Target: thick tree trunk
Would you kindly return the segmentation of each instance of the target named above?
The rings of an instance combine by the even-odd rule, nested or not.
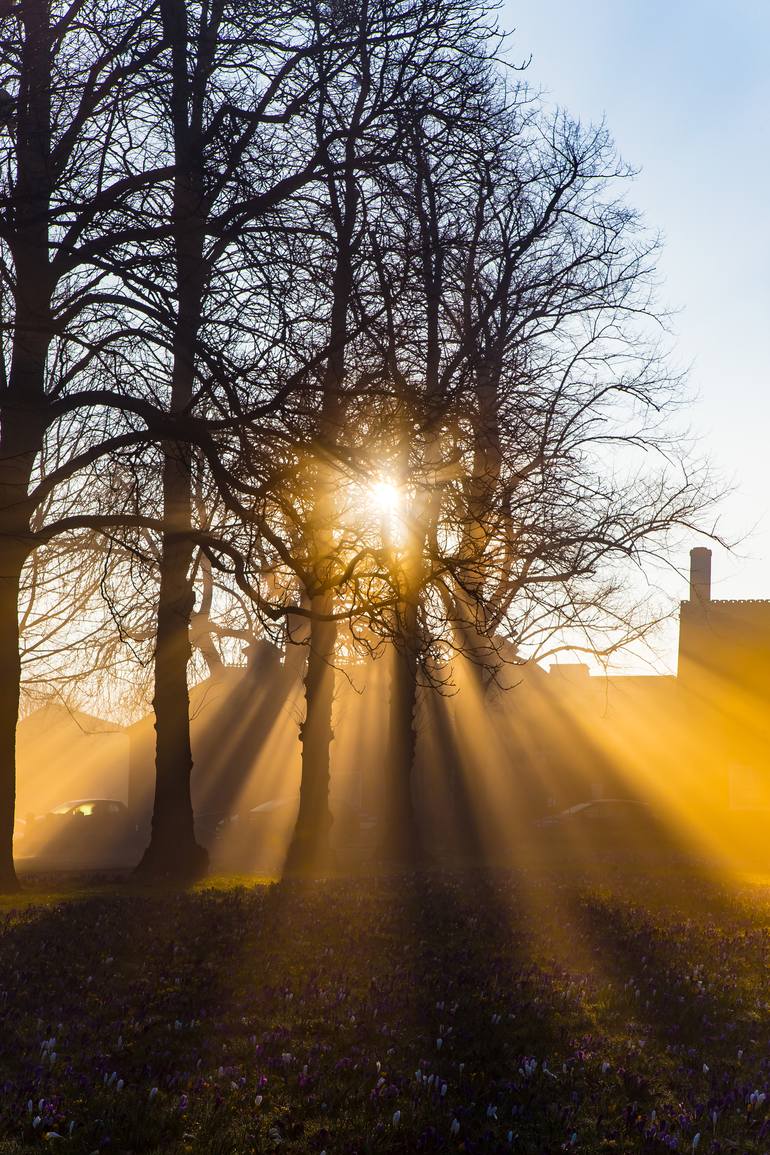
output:
[[[0,881],[0,892],[16,891],[19,885],[14,871],[12,840],[15,816],[16,774],[16,732],[20,694],[21,664],[19,625],[19,598],[21,574],[29,547],[29,482],[35,460],[42,447],[42,426],[39,417],[26,412],[22,403],[14,404],[13,397],[36,397],[39,406],[43,388],[46,341],[38,339],[34,342],[17,341],[12,362],[10,395],[3,403],[0,436]]]
[[[400,600],[391,679],[390,737],[385,778],[384,828],[379,851],[386,860],[405,866],[414,866],[425,858],[414,801],[413,774],[417,740],[416,723],[418,672],[422,649],[419,620],[421,592],[426,572],[425,547],[430,538],[437,511],[436,494],[418,497],[406,519],[406,540],[397,548],[390,542],[391,565]],[[428,413],[441,407],[441,394],[439,371],[441,354],[440,329],[441,291],[443,279],[443,255],[437,223],[432,173],[425,154],[420,125],[415,122],[413,139],[416,167],[415,208],[419,226],[421,266],[425,305],[425,327],[424,402]],[[412,430],[403,418],[400,439],[400,475],[405,482],[414,459]],[[441,466],[441,454],[437,436],[431,436],[422,452],[422,465],[428,469]],[[407,415],[415,399],[409,392],[404,398]],[[390,351],[394,364],[399,363],[396,346]]]
[[[9,893],[19,889],[13,861],[13,837],[16,784],[16,766],[15,755],[21,669],[19,649],[18,600],[21,566],[20,559],[14,559],[12,552],[5,547],[0,558],[0,671],[2,683],[0,698],[0,892]]]
[[[196,843],[190,786],[192,768],[187,671],[190,654],[190,629],[194,603],[190,576],[191,564],[192,488],[190,448],[180,443],[169,442],[164,445],[163,493],[165,530],[163,537],[155,663],[156,792],[150,844],[136,872],[145,877],[190,880],[206,872],[209,854]],[[203,167],[202,122],[209,54],[216,39],[216,28],[201,28],[195,85],[188,75],[189,32],[185,0],[160,0],[164,29],[171,47],[171,114],[176,165],[173,214],[178,309],[174,334],[170,413],[185,413],[192,402],[195,384],[196,353],[207,270],[204,257],[206,204],[202,183]]]
[[[498,386],[500,358],[480,355],[475,368],[475,389],[478,406],[474,429],[474,453],[472,473],[467,486],[468,500],[465,536],[460,555],[465,564],[461,568],[456,600],[457,635],[461,652],[467,656],[481,693],[486,694],[499,667],[499,660],[489,616],[490,603],[494,601],[492,591],[484,587],[492,576],[486,557],[490,541],[489,510],[497,508],[498,488],[502,464]]]
[[[141,877],[190,881],[204,874],[208,865],[208,853],[196,842],[191,794],[192,759],[189,710],[188,667],[191,653],[190,628],[194,599],[190,576],[192,559],[191,530],[191,494],[188,447],[177,444],[166,446],[164,466],[164,519],[170,530],[163,535],[155,657],[154,707],[156,738],[156,786],[150,844],[136,871]]]
[[[156,784],[150,844],[137,870],[141,877],[190,881],[205,873],[208,863],[207,851],[196,843],[190,788],[192,764],[189,717],[188,664],[190,656],[189,624],[193,600],[188,574],[191,550],[186,538],[164,535],[156,641],[154,706],[156,738]]]
[[[333,738],[332,717],[335,675],[334,662],[337,631],[336,623],[317,619],[312,620],[305,678],[306,716],[300,731],[302,747],[302,771],[299,812],[285,867],[287,874],[315,876],[328,872],[333,867],[329,839],[332,821],[329,803],[330,769],[330,751]],[[311,608],[316,615],[328,614],[332,607],[332,595],[325,593],[312,599]]]
[[[0,688],[0,880],[0,891],[17,890],[18,884],[13,865],[12,839],[15,813],[16,773],[15,745],[20,695],[21,664],[19,624],[19,603],[20,578],[29,547],[29,481],[35,460],[42,447],[42,426],[38,417],[25,412],[23,403],[14,404],[13,398],[36,397],[39,406],[43,387],[46,342],[38,337],[35,342],[17,341],[12,362],[10,396],[3,401],[0,437]]]
[[[315,616],[311,621],[305,685],[306,715],[301,730],[302,758],[302,776],[299,813],[285,867],[287,873],[313,875],[326,873],[333,865],[329,838],[332,822],[329,804],[330,750],[333,737],[332,712],[334,689],[334,662],[337,633],[336,623]],[[353,284],[353,259],[352,236],[355,225],[358,199],[355,183],[353,158],[355,138],[352,134],[348,146],[348,167],[344,189],[343,205],[336,220],[338,245],[333,283],[329,338],[329,354],[326,366],[318,431],[319,467],[315,506],[311,520],[310,531],[315,557],[315,577],[321,587],[328,580],[336,549],[333,530],[335,514],[335,486],[338,481],[325,459],[338,436],[342,421],[346,344],[348,339],[347,318]],[[330,615],[334,606],[333,590],[308,590],[314,615]],[[338,204],[336,194],[331,199]]]
[[[416,723],[419,642],[418,637],[418,608],[415,600],[404,606],[399,642],[392,649],[390,720],[383,813],[384,826],[379,855],[386,861],[408,867],[418,864],[424,857],[413,796],[413,772],[417,742]]]
[[[50,304],[52,293],[48,239],[51,174],[49,165],[51,48],[50,14],[47,0],[29,0],[21,8],[24,36],[16,124],[16,181],[12,196],[14,229],[9,238],[15,272],[13,345],[8,386],[1,399],[0,420],[0,683],[3,692],[0,707],[0,890],[18,889],[13,863],[12,841],[16,782],[15,745],[21,673],[18,602],[21,571],[28,551],[31,508],[28,500],[29,484],[36,459],[42,448],[46,413],[45,379],[47,355],[52,333]]]

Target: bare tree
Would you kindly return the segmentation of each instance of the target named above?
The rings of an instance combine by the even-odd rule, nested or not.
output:
[[[83,333],[89,326],[93,284],[76,277],[72,250],[78,236],[88,236],[94,254],[103,248],[106,223],[143,177],[127,177],[122,163],[132,150],[118,107],[134,97],[136,78],[158,49],[142,33],[144,14],[142,4],[49,4],[48,0],[26,2],[3,7],[2,63],[8,110],[2,126],[3,186],[0,192],[0,237],[4,250],[2,309],[3,330],[10,335],[9,356],[0,369],[0,658],[6,685],[0,716],[0,886],[15,887],[11,845],[15,788],[15,733],[20,675],[18,601],[22,570],[31,550],[49,538],[33,527],[34,515],[56,484],[99,455],[93,442],[76,461],[47,470],[43,460],[52,429],[61,417],[61,398],[72,380],[109,341],[107,322],[90,346]]]
[[[401,260],[415,266],[407,282],[419,287],[419,313],[402,290],[385,341],[411,434],[401,437],[398,453],[406,529],[391,558],[401,602],[392,623],[395,650],[386,852],[403,860],[419,855],[411,786],[418,685],[451,679],[451,653],[465,655],[485,686],[493,683],[504,661],[523,661],[541,652],[545,638],[561,645],[577,629],[584,644],[596,646],[604,632],[614,647],[637,635],[641,619],[618,600],[613,566],[661,549],[672,530],[692,524],[711,498],[708,486],[668,435],[662,418],[677,401],[679,381],[659,355],[644,322],[655,317],[652,283],[655,251],[617,189],[628,173],[618,162],[605,131],[583,130],[562,115],[548,122],[522,89],[506,93],[491,75],[476,72],[451,130],[428,109],[417,109],[401,178]]]
[[[274,36],[277,21],[257,5],[237,6],[240,23],[222,38],[223,5],[194,10],[201,23],[190,35],[185,6],[66,4],[35,0],[7,8],[3,51],[9,95],[16,101],[15,116],[3,126],[7,182],[1,203],[0,236],[7,249],[3,323],[12,336],[10,365],[3,365],[0,451],[0,644],[10,686],[0,718],[0,814],[4,880],[14,886],[10,842],[13,820],[15,719],[18,706],[18,590],[22,568],[31,551],[63,533],[135,526],[170,535],[162,552],[161,642],[157,647],[160,713],[161,795],[169,804],[157,821],[179,834],[174,860],[182,871],[195,871],[202,857],[194,842],[191,810],[183,802],[189,771],[186,710],[176,695],[186,674],[191,596],[189,582],[189,447],[213,407],[220,424],[229,424],[205,384],[227,377],[227,358],[202,358],[208,335],[201,316],[201,294],[219,260],[232,268],[232,239],[245,219],[266,211],[313,175],[317,158],[290,153],[287,166],[254,180],[241,180],[249,149],[261,155],[267,143],[256,130],[267,123],[277,135],[308,88],[302,69],[310,51],[301,10],[283,40]],[[144,485],[118,489],[100,463],[140,452]],[[164,494],[151,482],[153,445],[164,445]],[[211,54],[217,48],[228,64],[217,72]],[[32,519],[48,503],[44,524]],[[163,855],[154,848],[146,869]],[[176,280],[168,276],[168,257],[172,257]],[[198,47],[188,58],[188,38]]]
[[[302,194],[293,231],[304,239],[303,262],[316,284],[307,288],[314,308],[306,323],[311,342],[303,357],[310,369],[288,405],[285,420],[296,445],[287,452],[296,467],[276,476],[275,507],[290,533],[276,560],[302,583],[306,605],[276,605],[274,612],[308,617],[305,720],[302,725],[302,783],[298,821],[287,867],[293,872],[316,872],[328,864],[330,747],[338,623],[382,612],[380,598],[389,594],[380,579],[382,564],[374,555],[363,525],[346,522],[344,492],[353,484],[365,485],[375,471],[354,425],[361,401],[380,390],[367,347],[371,316],[381,307],[376,295],[376,278],[367,223],[380,197],[387,196],[388,168],[398,163],[409,106],[424,85],[448,89],[458,61],[485,49],[489,34],[485,11],[455,0],[449,3],[382,0],[329,13],[316,9],[317,37],[314,150],[323,158],[320,192]],[[352,47],[341,67],[330,53],[341,35]],[[328,292],[318,291],[320,268],[328,279]],[[271,516],[268,511],[260,522],[263,536]]]
[[[678,386],[647,337],[654,252],[616,188],[625,177],[604,131],[584,131],[561,115],[548,121],[527,93],[500,78],[489,11],[466,0],[383,0],[341,5],[299,0],[279,12],[262,0],[130,0],[122,5],[25,0],[0,10],[6,113],[0,119],[4,183],[0,191],[0,316],[11,357],[0,360],[0,662],[11,688],[0,709],[0,885],[13,887],[14,738],[20,669],[19,598],[23,581],[38,594],[37,636],[45,638],[46,588],[71,591],[71,609],[108,592],[118,638],[152,652],[158,759],[152,838],[140,868],[145,877],[194,877],[206,863],[195,837],[190,791],[189,680],[194,649],[214,673],[223,659],[214,638],[238,640],[255,628],[296,637],[296,623],[308,623],[301,801],[289,869],[315,873],[329,864],[329,780],[334,669],[342,648],[387,649],[393,667],[385,851],[401,861],[420,854],[412,793],[417,690],[449,677],[452,653],[469,658],[486,689],[502,666],[581,633],[612,647],[628,636],[629,612],[617,598],[616,559],[637,560],[697,514],[705,497],[660,422]],[[397,529],[360,510],[362,497],[385,469],[402,497]],[[215,622],[214,589],[243,600],[243,621]],[[65,545],[88,561],[75,583]],[[145,575],[140,605],[130,605],[138,574]]]

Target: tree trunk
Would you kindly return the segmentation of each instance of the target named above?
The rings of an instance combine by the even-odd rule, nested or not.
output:
[[[50,16],[46,0],[29,0],[21,9],[24,35],[16,130],[16,180],[12,198],[14,229],[9,238],[15,273],[13,342],[8,386],[2,398],[0,429],[0,676],[2,680],[2,704],[0,708],[0,890],[19,889],[13,865],[12,835],[14,823],[16,775],[15,750],[21,671],[18,608],[20,577],[28,549],[31,510],[28,498],[30,477],[43,443],[46,405],[45,384],[47,354],[52,334],[50,305],[52,292],[48,239],[51,176],[49,163],[51,48]]]
[[[171,878],[182,881],[192,880],[204,874],[208,864],[207,851],[196,843],[190,785],[192,769],[187,671],[190,654],[189,626],[193,597],[188,575],[191,553],[189,539],[164,535],[156,641],[154,706],[156,738],[156,784],[150,844],[137,870],[139,875],[149,878]]]
[[[413,796],[413,774],[417,737],[415,719],[417,700],[417,676],[419,645],[418,634],[418,607],[416,599],[404,606],[399,641],[392,647],[392,656],[389,735],[383,812],[384,826],[379,855],[386,861],[406,866],[416,865],[422,858],[422,848]]]
[[[327,872],[332,864],[329,842],[332,820],[329,803],[330,767],[330,749],[333,738],[332,715],[335,675],[334,661],[337,632],[336,623],[314,619],[311,626],[305,681],[306,717],[300,729],[302,748],[302,770],[299,812],[285,867],[287,874],[313,876]],[[328,592],[312,598],[311,608],[315,614],[329,614],[332,608],[332,597]]]
[[[400,593],[391,685],[391,711],[384,815],[385,823],[380,849],[383,858],[408,866],[418,864],[424,856],[413,796],[413,772],[417,738],[415,724],[419,662],[423,648],[419,620],[421,592],[426,572],[425,548],[438,512],[435,493],[416,498],[406,520],[406,539],[398,550],[392,542],[385,542],[391,557],[392,574]],[[441,406],[440,367],[441,350],[440,331],[441,290],[443,281],[443,254],[437,222],[432,173],[424,149],[420,124],[415,122],[412,137],[416,174],[414,205],[419,226],[421,271],[425,305],[424,411],[431,414]],[[405,483],[414,460],[410,423],[401,417],[399,474]],[[440,445],[434,433],[422,451],[420,464],[430,470],[441,465]],[[417,398],[408,390],[404,397],[406,415]],[[395,345],[390,352],[394,366],[399,362]]]
[[[285,867],[288,873],[313,875],[326,872],[332,863],[329,835],[333,821],[329,806],[330,748],[333,737],[332,712],[334,689],[334,661],[337,632],[336,623],[312,617],[305,684],[306,714],[301,730],[302,766],[300,808]],[[328,447],[336,442],[342,422],[343,406],[342,396],[348,328],[347,319],[353,285],[353,237],[358,203],[354,174],[355,133],[347,144],[347,167],[341,206],[334,192],[330,198],[334,204],[337,246],[332,291],[328,355],[324,378],[320,419],[318,424],[319,468],[315,505],[309,527],[314,555],[314,575],[320,586],[327,581],[336,550],[333,531],[337,477],[327,461]],[[334,608],[333,590],[309,590],[313,613],[328,616]],[[332,192],[334,178],[329,176],[329,187]]]
[[[163,490],[165,531],[163,536],[155,663],[156,790],[150,844],[137,870],[143,877],[191,880],[206,872],[209,854],[196,842],[190,787],[192,768],[187,671],[190,654],[190,629],[194,603],[190,574],[192,559],[192,488],[190,447],[169,441],[164,446]],[[194,86],[188,74],[189,35],[185,0],[161,0],[161,11],[165,33],[171,46],[171,111],[176,169],[174,181],[173,221],[178,307],[174,334],[170,413],[185,413],[191,405],[195,387],[196,355],[206,274],[204,254],[206,205],[202,183],[203,167],[202,127],[207,69],[196,67]],[[199,51],[206,58],[216,40],[216,29],[201,27]]]
[[[4,548],[0,564],[0,670],[2,674],[3,691],[0,697],[0,892],[9,893],[19,889],[13,861],[13,837],[16,785],[16,731],[18,715],[21,667],[19,649],[18,606],[19,583],[21,564],[13,559],[10,550]]]
[[[490,602],[494,601],[492,591],[484,589],[489,576],[486,556],[490,541],[489,510],[497,508],[498,488],[502,465],[498,387],[500,364],[499,350],[493,350],[491,355],[480,351],[475,364],[475,390],[478,407],[474,428],[473,465],[467,488],[467,520],[464,528],[465,538],[460,553],[462,561],[457,589],[455,611],[459,649],[469,660],[469,666],[483,697],[490,688],[500,663],[489,616]]]
[[[33,350],[23,339],[16,342],[12,361],[11,382],[2,410],[2,428],[0,432],[0,682],[2,689],[0,696],[0,892],[16,891],[19,885],[14,871],[12,840],[15,816],[16,774],[16,732],[20,694],[21,664],[19,625],[19,598],[21,574],[29,547],[29,482],[35,460],[42,447],[42,426],[40,421],[24,410],[23,404],[14,405],[11,397],[36,397],[38,405],[42,404],[46,342],[38,337]]]
[[[0,683],[2,687],[0,698],[0,891],[5,892],[19,889],[13,865],[12,839],[15,815],[16,769],[15,749],[20,693],[21,665],[19,623],[19,606],[20,578],[29,547],[29,483],[35,459],[42,448],[42,424],[38,418],[25,411],[21,400],[14,404],[12,398],[33,398],[42,406],[46,341],[38,336],[34,342],[17,340],[15,344],[8,397],[4,400],[0,436]]]
[[[206,872],[209,854],[196,842],[191,794],[192,761],[189,710],[188,667],[191,653],[190,630],[194,601],[190,575],[193,548],[190,540],[191,520],[190,448],[177,443],[166,446],[164,452],[164,520],[169,529],[163,534],[155,657],[155,689],[153,702],[156,734],[156,787],[150,844],[136,872],[147,878],[174,878],[180,881],[193,880]],[[175,385],[182,383],[181,394],[188,379],[192,391],[192,377],[189,364],[192,346],[184,344],[176,355]]]

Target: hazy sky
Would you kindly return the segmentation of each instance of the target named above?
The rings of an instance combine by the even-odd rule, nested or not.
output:
[[[690,384],[697,397],[689,422],[717,467],[736,489],[721,508],[720,527],[733,540],[750,532],[732,557],[715,550],[713,596],[720,598],[770,598],[770,218],[770,0],[507,0],[501,15],[505,27],[515,29],[508,55],[515,58],[533,57],[527,73],[529,83],[580,120],[596,122],[604,118],[624,159],[640,171],[628,198],[665,237],[661,266],[664,301],[679,312],[674,320],[678,363],[691,366]],[[688,596],[683,582],[678,597]]]

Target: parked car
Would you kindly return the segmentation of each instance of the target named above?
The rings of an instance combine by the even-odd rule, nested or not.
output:
[[[655,855],[672,850],[676,846],[670,830],[653,807],[641,800],[630,798],[604,798],[580,802],[558,813],[541,818],[536,824],[548,844],[566,845],[584,853],[609,852],[615,855]]]
[[[221,817],[206,844],[216,867],[220,869],[264,872],[270,874],[279,873],[283,866],[296,820],[299,804],[299,793],[272,798],[240,813]],[[370,826],[356,808],[339,799],[333,799],[331,805],[333,820],[330,835],[332,851],[346,861],[360,857],[365,848]],[[203,826],[196,815],[196,830],[203,842]]]
[[[631,799],[601,798],[580,802],[557,813],[548,815],[538,820],[536,824],[541,827],[560,826],[577,822],[581,824],[586,822],[613,823],[642,817],[650,810],[647,804],[639,800]]]
[[[62,803],[46,814],[27,818],[22,837],[18,843],[19,856],[49,865],[62,866],[109,867],[131,865],[136,861],[141,849],[137,826],[124,803],[115,799],[78,799]]]

